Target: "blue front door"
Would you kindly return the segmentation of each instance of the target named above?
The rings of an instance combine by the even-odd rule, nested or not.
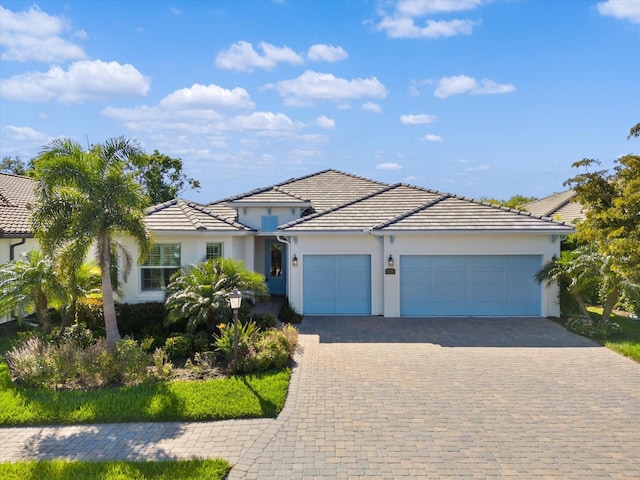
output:
[[[286,292],[286,276],[287,272],[286,267],[286,244],[280,242],[276,240],[267,240],[265,243],[265,276],[270,295],[284,295]]]

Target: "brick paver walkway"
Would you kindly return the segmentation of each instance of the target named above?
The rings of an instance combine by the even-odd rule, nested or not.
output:
[[[544,319],[410,319],[306,317],[300,328],[302,351],[298,356],[286,405],[279,418],[199,423],[163,423],[58,427],[0,428],[0,461],[26,458],[153,459],[200,457],[222,457],[235,464],[229,479],[396,478],[497,478],[636,479],[640,477],[640,365],[568,332]]]

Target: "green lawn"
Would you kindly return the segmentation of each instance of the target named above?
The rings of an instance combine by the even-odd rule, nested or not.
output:
[[[596,338],[594,340],[613,350],[633,359],[640,363],[640,319],[632,319],[618,315],[612,315],[612,321],[619,323],[623,330],[623,333],[605,340]],[[602,312],[602,308],[588,308],[594,318],[601,318]]]
[[[283,409],[291,373],[289,369],[267,373],[201,381],[177,381],[88,391],[35,389],[19,387],[11,381],[9,369],[5,361],[0,361],[0,426],[132,422],[169,421],[200,421],[245,418],[274,417]],[[10,346],[11,339],[4,336],[0,338],[0,354],[5,353]]]
[[[30,461],[10,463],[0,463],[0,477],[4,480],[19,480],[30,479],[53,480],[81,479],[86,480],[98,479],[103,480],[171,480],[175,479],[186,480],[221,480],[225,478],[231,467],[225,460],[198,460],[147,462],[114,461],[92,462],[64,461],[60,460],[42,461]]]

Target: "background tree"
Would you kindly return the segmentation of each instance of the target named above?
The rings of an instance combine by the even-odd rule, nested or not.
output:
[[[186,190],[200,189],[200,182],[189,177],[183,172],[183,164],[181,158],[172,158],[159,152],[158,150],[154,150],[153,154],[139,153],[130,158],[131,164],[128,168],[132,172],[147,194],[149,205],[153,205],[165,202],[173,199]]]
[[[28,171],[28,166],[21,160],[19,156],[12,157],[10,156],[4,156],[0,162],[0,172],[13,174],[18,175],[27,175]]]
[[[482,197],[480,200],[491,204],[504,206],[510,208],[519,210],[523,210],[525,204],[537,200],[537,198],[532,196],[527,196],[516,194],[508,200],[500,200],[493,198],[486,197]]]
[[[35,311],[37,320],[45,331],[51,331],[51,321],[49,313],[49,308],[52,303],[64,301],[66,294],[66,290],[60,281],[51,258],[44,256],[39,250],[34,250],[22,255],[22,259],[11,261],[2,265],[0,269],[0,315],[8,314],[14,312],[19,322],[24,318],[25,314],[29,314]]]
[[[56,139],[46,146],[35,162],[36,173],[40,181],[36,194],[37,202],[33,215],[33,223],[35,235],[45,253],[59,255],[62,263],[67,271],[77,270],[84,260],[92,244],[96,244],[98,264],[101,272],[102,296],[108,347],[114,348],[120,335],[117,327],[110,266],[112,262],[113,251],[118,244],[114,238],[116,234],[127,234],[135,240],[143,259],[150,248],[150,238],[144,222],[144,212],[145,198],[142,189],[132,174],[126,172],[129,159],[142,153],[137,142],[120,137],[92,147],[86,152],[78,143],[68,139]]]
[[[174,322],[183,319],[187,319],[192,330],[200,324],[205,324],[211,332],[216,324],[229,318],[231,311],[228,304],[228,296],[235,287],[241,291],[244,297],[251,298],[266,296],[268,292],[264,277],[259,273],[248,270],[243,262],[234,260],[230,258],[215,258],[182,269],[174,274],[171,282],[167,287],[167,296],[165,304],[168,312],[169,321]]]
[[[584,159],[574,163],[572,167],[583,169],[583,172],[564,182],[577,192],[576,200],[585,206],[585,220],[577,225],[576,239],[583,244],[591,244],[602,260],[603,264],[602,276],[605,301],[604,305],[603,320],[607,322],[622,290],[636,291],[640,286],[640,156],[629,154],[616,160],[613,171],[601,169],[592,171],[592,167],[599,167],[600,161],[592,159]],[[630,136],[635,136],[633,128]]]

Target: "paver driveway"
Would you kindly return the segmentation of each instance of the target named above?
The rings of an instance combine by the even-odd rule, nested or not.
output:
[[[285,409],[277,419],[269,419],[193,424],[144,424],[73,427],[0,429],[0,459],[65,457],[76,458],[157,458],[197,456],[222,457],[236,464],[230,475],[230,479],[375,478],[638,478],[640,473],[640,365],[542,319],[410,319],[306,317],[300,328],[302,345]]]

